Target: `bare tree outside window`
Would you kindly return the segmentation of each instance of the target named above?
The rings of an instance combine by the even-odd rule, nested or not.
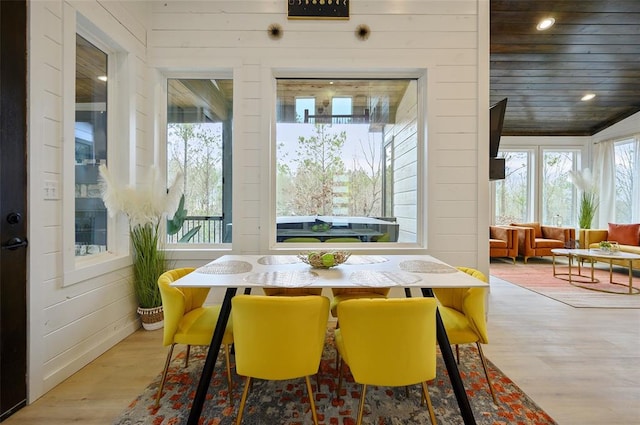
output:
[[[579,151],[575,150],[544,150],[543,154],[542,193],[542,215],[541,222],[546,225],[561,226],[577,226],[577,191],[574,185],[569,181],[569,172],[576,169],[579,155]]]
[[[167,79],[167,99],[166,156],[168,181],[172,181],[177,173],[182,173],[184,178],[183,197],[180,207],[174,216],[169,218],[166,225],[168,243],[214,244],[232,242],[232,170],[231,165],[233,109],[233,81],[229,79],[185,79]]]
[[[640,164],[634,164],[634,159],[635,155],[634,148],[634,144],[630,141],[616,143],[614,146],[614,155],[616,167],[615,183],[616,193],[616,222],[621,223],[631,223],[632,219],[632,206],[634,190],[634,167],[640,166]],[[638,190],[636,186],[635,191],[637,197]]]
[[[496,212],[495,223],[499,225],[505,225],[515,222],[525,222],[529,220],[531,207],[529,194],[530,182],[530,152],[526,151],[502,151],[501,156],[505,158],[505,179],[496,182],[496,204],[495,208]]]
[[[276,208],[278,241],[285,241],[288,235],[314,237],[322,240],[338,234],[356,237],[365,242],[385,241],[390,242],[416,242],[418,186],[417,80],[351,80],[277,79],[276,168]],[[383,173],[386,173],[384,209],[382,195]],[[389,152],[396,150],[402,154],[397,156],[385,156],[385,148]],[[389,181],[397,175],[402,177],[397,181]],[[322,229],[324,233],[310,233]]]

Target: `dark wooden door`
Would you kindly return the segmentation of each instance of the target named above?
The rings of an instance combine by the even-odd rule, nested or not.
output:
[[[26,77],[27,73],[26,18],[26,0],[0,1],[0,278],[0,422],[26,404],[27,388],[26,362],[27,358],[26,274],[27,260],[26,220],[27,216],[26,127]]]

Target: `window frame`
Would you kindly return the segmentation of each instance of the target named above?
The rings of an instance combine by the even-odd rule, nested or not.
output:
[[[212,68],[211,70],[194,72],[166,70],[158,75],[158,109],[157,113],[158,119],[157,132],[155,136],[158,141],[158,166],[166,181],[167,173],[167,162],[168,154],[167,149],[168,137],[167,133],[168,117],[168,80],[175,79],[211,79],[215,80],[226,79],[233,81],[233,116],[237,115],[237,97],[238,89],[233,70],[229,68],[221,69]],[[164,250],[170,253],[171,258],[175,260],[204,260],[211,261],[211,252],[229,253],[232,249],[234,237],[231,242],[224,242],[217,244],[193,243],[165,243]],[[160,238],[164,241],[167,239],[166,224],[162,222]],[[232,140],[236,141],[236,124],[234,119],[232,125]],[[223,162],[229,154],[233,158],[233,153],[226,152],[223,146]],[[232,162],[232,178],[235,177],[235,167]],[[231,192],[231,205],[233,209],[234,196]],[[230,148],[235,152],[234,142]],[[223,192],[227,192],[225,188],[223,183]]]
[[[543,209],[544,183],[544,174],[543,170],[545,166],[544,160],[546,152],[556,152],[554,153],[566,152],[571,153],[573,157],[572,171],[580,171],[583,167],[582,149],[578,147],[565,147],[541,146],[539,150],[539,176],[537,187],[539,188],[538,193],[537,213],[538,221],[543,224],[555,226],[557,223],[555,219],[545,223],[543,219],[544,212]],[[561,227],[571,227],[578,228],[579,195],[578,190],[575,185],[571,184],[571,196],[573,207],[573,218],[568,221],[566,217],[561,217]]]
[[[497,157],[504,158],[506,153],[513,152],[523,152],[527,154],[527,179],[526,183],[527,191],[527,196],[526,217],[515,221],[520,222],[527,222],[534,221],[537,214],[537,188],[535,182],[538,181],[538,173],[536,170],[537,148],[534,147],[502,146]],[[498,185],[505,180],[499,180],[492,183],[492,224],[496,224],[496,217],[497,211],[496,204],[498,200],[497,191]]]
[[[579,170],[584,167],[586,155],[584,144],[573,144],[562,146],[554,144],[526,145],[502,144],[499,153],[499,157],[503,157],[504,153],[513,152],[526,152],[529,154],[528,161],[528,165],[529,170],[527,178],[527,186],[528,190],[527,203],[527,217],[523,218],[521,222],[538,222],[542,223],[543,183],[544,174],[543,172],[545,152],[570,152],[574,153],[576,159],[573,165],[573,170]],[[491,187],[492,208],[491,221],[492,224],[497,224],[496,218],[497,210],[496,206],[497,200],[497,188],[500,181],[493,181]],[[577,212],[579,199],[576,187],[572,188],[574,195],[573,200]],[[572,226],[563,217],[563,227]],[[554,225],[557,223],[551,222],[546,225]],[[575,219],[577,222],[577,214]]]
[[[107,165],[114,164],[117,174],[126,180],[130,176],[128,146],[122,146],[123,142],[129,145],[131,120],[127,117],[131,108],[126,91],[132,77],[128,52],[97,26],[70,6],[66,4],[63,11],[65,24],[63,31],[63,63],[72,65],[63,74],[63,112],[62,135],[63,139],[62,162],[63,194],[75,194],[75,110],[76,33],[81,36],[107,54],[107,65],[109,81],[107,85]],[[63,223],[62,241],[63,245],[62,259],[64,276],[62,286],[69,286],[108,272],[113,269],[125,267],[131,263],[129,248],[128,225],[123,217],[107,217],[107,251],[82,257],[75,257],[75,196],[65,196],[62,203]]]
[[[391,71],[337,71],[330,70],[321,72],[309,70],[293,70],[272,68],[269,76],[271,91],[270,105],[271,115],[269,124],[271,141],[269,147],[269,214],[261,219],[262,229],[269,229],[261,236],[261,245],[272,251],[298,251],[307,247],[320,247],[318,243],[306,244],[289,244],[282,242],[277,242],[276,209],[276,201],[277,151],[276,147],[277,139],[276,135],[277,79],[404,79],[415,80],[417,85],[417,115],[416,119],[417,131],[416,215],[416,242],[370,243],[359,244],[341,243],[339,247],[345,249],[356,249],[364,251],[377,251],[382,250],[409,253],[427,250],[428,208],[428,190],[430,173],[427,166],[429,145],[428,144],[427,121],[429,120],[427,91],[431,89],[427,68],[413,69],[398,69]],[[336,245],[330,244],[327,249],[336,249]]]
[[[621,201],[619,197],[619,191],[617,174],[618,168],[617,163],[619,162],[617,153],[624,148],[623,147],[628,145],[635,151],[640,145],[638,142],[638,136],[631,136],[623,138],[616,139],[613,143],[614,160],[616,164],[613,178],[615,194],[614,193],[615,210],[614,208],[615,216],[613,219],[616,223],[634,223],[634,200],[632,197],[628,219],[624,218],[619,215],[619,204]],[[633,188],[633,183],[639,184],[633,176],[640,176],[640,163],[632,163],[630,171],[632,175],[631,182]],[[632,152],[631,155],[631,161],[633,162],[638,158],[640,158],[640,152]]]

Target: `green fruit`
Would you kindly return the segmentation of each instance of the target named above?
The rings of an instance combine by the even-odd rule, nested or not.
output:
[[[326,267],[331,267],[335,265],[335,259],[333,254],[331,253],[327,253],[323,255],[322,254],[321,260],[322,258],[322,264]]]

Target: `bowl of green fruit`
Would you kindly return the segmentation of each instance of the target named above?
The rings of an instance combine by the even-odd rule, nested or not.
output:
[[[320,268],[327,269],[342,264],[348,259],[351,254],[345,251],[311,251],[313,252],[302,253],[297,256],[300,260],[314,268]]]

